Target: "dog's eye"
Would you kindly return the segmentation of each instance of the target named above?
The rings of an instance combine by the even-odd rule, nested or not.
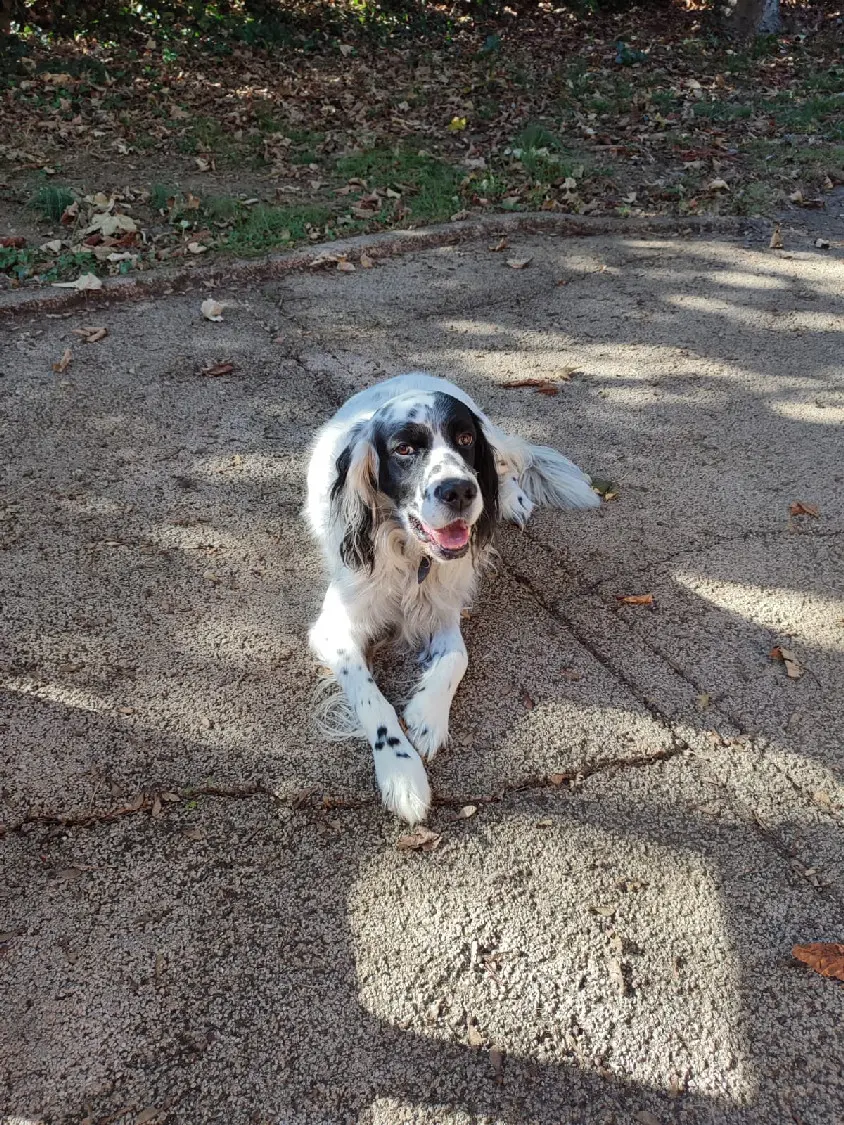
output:
[[[401,457],[407,457],[412,456],[415,452],[414,447],[407,443],[400,443],[394,447],[394,452]]]
[[[470,433],[467,432],[457,435],[457,445],[464,447],[468,447],[474,444],[474,436]]]

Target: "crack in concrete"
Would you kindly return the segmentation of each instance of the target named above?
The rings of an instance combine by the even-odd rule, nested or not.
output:
[[[31,813],[8,825],[0,825],[0,837],[25,833],[31,828],[77,828],[96,827],[148,812],[151,819],[159,819],[168,805],[175,805],[202,797],[235,801],[263,798],[292,809],[329,812],[380,807],[378,794],[358,798],[332,795],[315,786],[285,794],[279,793],[263,782],[239,786],[209,786],[178,788],[171,790],[143,791],[129,802],[101,812],[77,813]],[[432,803],[433,808],[461,808],[469,804],[486,805],[503,803],[510,795],[539,791],[571,792],[591,777],[607,772],[647,767],[687,752],[687,747],[680,745],[630,758],[600,758],[569,771],[528,777],[501,787],[492,794],[434,795]]]
[[[536,605],[553,619],[566,628],[590,655],[615,678],[621,681],[648,712],[674,738],[675,748],[664,757],[672,757],[685,752],[697,756],[694,748],[677,732],[668,716],[641,691],[635,681],[594,646],[582,629],[562,612],[558,605],[549,605],[528,577],[514,570],[501,558],[500,565],[511,578],[526,591]],[[799,855],[778,837],[775,830],[764,824],[755,810],[740,799],[735,792],[713,776],[712,781],[718,785],[728,803],[745,822],[783,858],[787,860],[792,871]],[[700,693],[700,688],[674,660],[663,653],[628,623],[624,622],[626,628],[637,637],[654,656],[661,660],[688,686]],[[787,782],[797,795],[809,802],[810,798],[776,762],[768,758],[769,764],[777,775]],[[722,708],[721,713],[747,738],[750,745],[760,749],[753,740],[752,733],[744,731],[742,725],[729,711]],[[842,897],[827,885],[819,885],[803,874],[804,879],[819,893],[826,893],[837,901]],[[586,591],[593,592],[610,608],[618,608],[600,589]],[[636,759],[630,759],[635,764],[640,764]]]

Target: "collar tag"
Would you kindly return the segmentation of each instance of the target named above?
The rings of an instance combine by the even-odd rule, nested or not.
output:
[[[431,566],[431,559],[427,556],[425,556],[420,563],[417,574],[418,584],[421,584],[427,577],[430,572]]]

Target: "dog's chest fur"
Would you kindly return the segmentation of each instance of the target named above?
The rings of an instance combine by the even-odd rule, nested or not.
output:
[[[419,570],[423,555],[402,529],[394,525],[378,529],[373,572],[345,571],[341,581],[361,609],[367,640],[375,640],[386,632],[394,632],[410,646],[425,645],[442,624],[470,603],[474,595],[477,578],[478,559],[471,553],[461,559],[445,562],[434,561],[421,582]]]

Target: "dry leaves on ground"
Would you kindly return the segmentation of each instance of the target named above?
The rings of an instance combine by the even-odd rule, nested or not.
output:
[[[775,249],[783,249],[783,241],[780,224],[777,224],[771,236],[769,244],[770,248]]]
[[[770,650],[770,657],[773,661],[784,663],[787,675],[791,679],[798,679],[804,674],[804,670],[795,655],[790,650],[777,646]]]
[[[108,334],[107,328],[102,326],[84,326],[72,330],[74,334],[80,337],[87,343],[95,343],[105,338]]]
[[[231,362],[220,362],[201,369],[201,374],[208,377],[221,377],[235,372],[235,364]]]
[[[647,593],[638,595],[615,595],[616,600],[622,605],[637,606],[651,606],[655,605],[653,593]]]
[[[808,516],[814,518],[818,518],[820,513],[818,506],[800,501],[796,501],[790,504],[789,511],[790,516]]]
[[[512,258],[506,260],[506,264],[510,269],[519,270],[526,268],[530,263],[533,260],[531,256],[524,258]]]
[[[67,348],[60,359],[52,364],[52,370],[56,373],[64,373],[72,362],[73,354],[71,349]]]
[[[206,298],[201,305],[201,313],[207,320],[215,322],[221,322],[223,318],[224,305],[217,301],[211,298]]]
[[[509,243],[507,237],[502,237],[498,242],[488,247],[491,252],[500,252],[509,249]]]
[[[534,388],[539,393],[549,396],[556,396],[559,392],[559,386],[547,379],[539,378],[527,378],[501,384],[507,389]]]
[[[804,963],[814,971],[826,977],[844,981],[844,944],[816,942],[802,945],[795,945],[792,949],[792,956]]]
[[[81,291],[92,291],[101,289],[104,286],[102,280],[92,273],[85,273],[74,281],[64,282],[53,282],[53,287],[72,288]]]
[[[396,848],[402,851],[434,851],[442,840],[440,835],[423,826],[418,826],[413,831],[398,838]]]

